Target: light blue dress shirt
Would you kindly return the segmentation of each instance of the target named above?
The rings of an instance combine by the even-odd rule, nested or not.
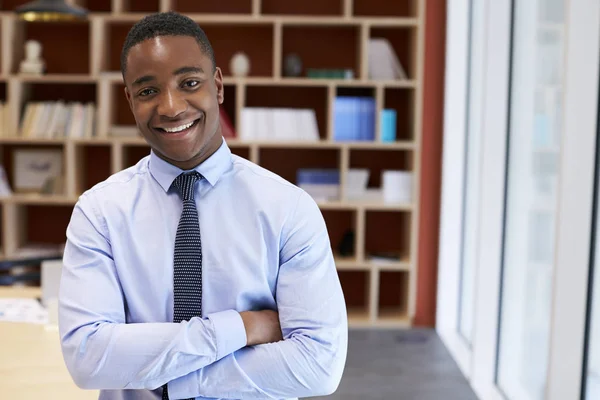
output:
[[[82,388],[101,389],[100,399],[160,399],[163,384],[168,383],[170,399],[193,398],[208,399],[279,399],[324,395],[335,391],[340,381],[347,354],[347,314],[324,220],[316,203],[305,192],[274,174],[233,154],[224,140],[218,151],[195,169],[206,178],[196,184],[195,197],[199,213],[203,256],[203,315],[178,324],[172,323],[173,313],[173,253],[176,231],[182,209],[182,201],[177,193],[169,189],[172,182],[182,171],[151,153],[134,166],[114,175],[83,194],[75,206],[68,228],[59,299],[59,329],[64,360],[76,384]],[[265,309],[278,310],[284,341],[246,347],[246,334],[239,312]]]

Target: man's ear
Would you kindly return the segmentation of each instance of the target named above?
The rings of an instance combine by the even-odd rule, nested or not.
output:
[[[220,68],[216,66],[214,76],[215,83],[217,90],[217,96],[218,104],[223,104],[224,100],[224,88],[222,72]]]

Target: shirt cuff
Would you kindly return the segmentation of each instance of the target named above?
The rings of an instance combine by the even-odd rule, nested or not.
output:
[[[216,361],[246,346],[247,340],[245,328],[243,321],[239,313],[234,310],[227,310],[221,312],[213,313],[206,316],[212,322],[214,329],[217,346]]]

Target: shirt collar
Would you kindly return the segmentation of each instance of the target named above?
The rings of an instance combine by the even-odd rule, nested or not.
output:
[[[231,151],[223,138],[222,144],[217,151],[199,165],[193,169],[201,174],[208,182],[212,187],[216,184],[221,176],[229,169],[232,163],[231,156]],[[149,168],[152,175],[167,193],[173,181],[173,180],[183,172],[187,172],[173,165],[162,159],[152,150],[150,154]]]

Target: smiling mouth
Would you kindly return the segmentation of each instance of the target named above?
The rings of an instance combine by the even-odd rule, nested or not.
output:
[[[190,131],[199,123],[200,119],[197,119],[193,121],[193,122],[175,127],[169,128],[159,128],[161,127],[153,128],[163,134],[169,135],[174,134],[181,134],[186,133]]]

